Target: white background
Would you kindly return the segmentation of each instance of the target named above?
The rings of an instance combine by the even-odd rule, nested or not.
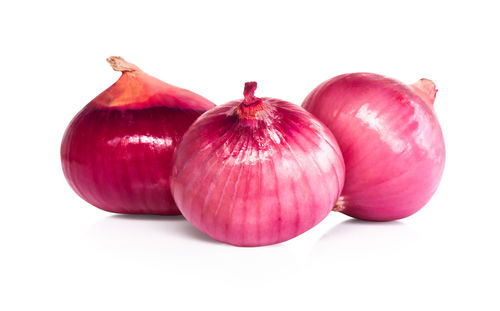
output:
[[[331,1],[157,1],[86,1],[7,1],[0,3],[0,136],[1,215],[0,220],[0,310],[449,310],[500,310],[499,201],[500,67],[499,10],[494,1],[348,1],[342,4]],[[441,185],[431,202],[416,215],[393,223],[357,222],[342,214],[333,213],[314,229],[291,241],[269,247],[239,248],[221,244],[202,235],[181,217],[127,216],[113,215],[94,208],[78,197],[65,182],[60,165],[59,149],[63,131],[74,114],[119,77],[104,60],[111,55],[121,55],[145,71],[169,83],[193,90],[218,104],[242,97],[243,82],[253,80],[260,82],[256,95],[276,97],[300,104],[309,91],[324,80],[346,72],[366,71],[384,74],[410,84],[422,77],[433,79],[439,90],[435,105],[443,129],[447,150],[447,162]]]

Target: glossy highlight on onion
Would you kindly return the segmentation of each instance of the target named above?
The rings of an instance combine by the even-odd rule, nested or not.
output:
[[[84,107],[73,119],[66,130],[61,144],[61,157],[63,172],[68,182],[78,195],[91,204],[106,211],[118,213],[175,215],[180,214],[171,195],[169,180],[174,149],[187,129],[202,113],[215,106],[210,101],[192,92],[165,83],[145,73],[136,66],[127,62],[120,57],[109,57],[108,61],[114,70],[122,72],[120,79]]]
[[[354,73],[337,76],[321,84],[309,94],[303,103],[303,107],[321,120],[330,129],[337,139],[345,160],[346,170],[345,185],[341,196],[334,209],[356,218],[373,221],[387,221],[399,219],[412,215],[423,207],[430,199],[438,187],[445,166],[445,147],[442,132],[434,110],[434,102],[437,91],[433,82],[427,79],[422,79],[416,83],[408,86],[398,81],[380,75],[368,73]]]
[[[335,138],[325,126],[301,107],[279,99],[254,97],[256,82],[249,82],[245,85],[244,100],[236,100],[214,108],[202,115],[188,130],[176,150],[171,182],[172,193],[179,208],[188,221],[201,231],[219,241],[240,246],[257,246],[273,244],[288,240],[310,229],[327,216],[336,202],[344,183],[344,162]]]

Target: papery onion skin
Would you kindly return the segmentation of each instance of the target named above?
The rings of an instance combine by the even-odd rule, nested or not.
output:
[[[422,208],[430,199],[438,187],[445,166],[445,147],[442,132],[433,107],[437,90],[433,82],[424,78],[409,87],[398,81],[380,75],[368,73],[353,73],[335,77],[321,84],[309,94],[303,103],[303,107],[317,117],[328,126],[337,139],[344,157],[346,168],[346,180],[342,194],[334,209],[359,219],[374,221],[388,221],[408,217]]]
[[[175,147],[188,127],[204,112],[215,106],[210,101],[194,93],[165,83],[145,73],[135,66],[118,57],[112,57],[108,59],[114,70],[123,71],[120,79],[88,104],[76,115],[67,128],[62,141],[61,150],[61,158],[64,175],[75,192],[90,204],[109,212],[128,214],[147,214],[176,215],[180,214],[171,195],[169,179],[171,172],[172,158]]]
[[[270,98],[258,98],[252,95],[256,87],[255,81],[245,85],[245,100],[236,100],[212,109],[201,116],[186,133],[175,153],[171,184],[172,194],[182,213],[190,223],[204,233],[219,241],[239,246],[262,246],[286,241],[313,227],[329,214],[341,191],[344,180],[344,164],[335,138],[325,126],[301,107],[282,100]]]

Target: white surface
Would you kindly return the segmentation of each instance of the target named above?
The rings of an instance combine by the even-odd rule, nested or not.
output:
[[[1,53],[0,171],[1,184],[0,250],[0,310],[407,310],[499,310],[499,297],[499,165],[500,103],[498,98],[500,61],[498,8],[495,1],[348,1],[344,4],[309,1],[188,1],[152,3],[148,1],[98,1],[6,1],[0,4]],[[434,80],[439,89],[436,105],[447,144],[447,163],[441,185],[431,202],[417,214],[399,222],[375,224],[354,221],[341,214],[332,214],[316,228],[287,243],[261,248],[238,248],[217,243],[197,232],[182,218],[119,216],[100,211],[81,200],[68,186],[60,169],[59,146],[65,127],[77,111],[119,77],[104,61],[109,55],[121,55],[161,80],[193,90],[219,104],[242,96],[243,81],[259,81],[258,95],[285,99],[298,104],[322,80],[347,72],[363,71],[378,72],[411,84],[423,76]]]

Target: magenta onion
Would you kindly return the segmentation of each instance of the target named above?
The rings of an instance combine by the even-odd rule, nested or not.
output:
[[[83,108],[70,123],[64,135],[61,148],[61,157],[64,174],[72,188],[85,200],[96,207],[111,212],[133,214],[180,214],[170,193],[169,180],[173,151],[181,137],[191,124],[204,112],[214,106],[211,102],[200,96],[189,91],[172,86],[148,75],[135,66],[126,62],[121,57],[110,57],[108,60],[114,70],[123,72],[120,79]]]
[[[172,193],[179,208],[188,221],[201,231],[217,240],[239,246],[258,246],[278,243],[294,237],[310,229],[328,215],[340,194],[344,180],[344,166],[340,150],[334,137],[328,129],[308,112],[296,105],[273,98],[258,98],[253,95],[256,88],[256,82],[249,82],[245,85],[244,100],[236,100],[210,110],[201,116],[188,130],[176,150],[171,182]]]
[[[303,103],[303,107],[324,122],[331,130],[337,139],[344,157],[346,168],[346,180],[342,194],[334,209],[356,218],[375,221],[386,221],[404,218],[416,212],[426,204],[437,188],[444,168],[445,158],[445,148],[441,129],[433,108],[435,96],[437,91],[433,82],[424,78],[409,87],[395,80],[374,74],[366,73],[355,73],[338,76],[323,83],[311,92]]]

